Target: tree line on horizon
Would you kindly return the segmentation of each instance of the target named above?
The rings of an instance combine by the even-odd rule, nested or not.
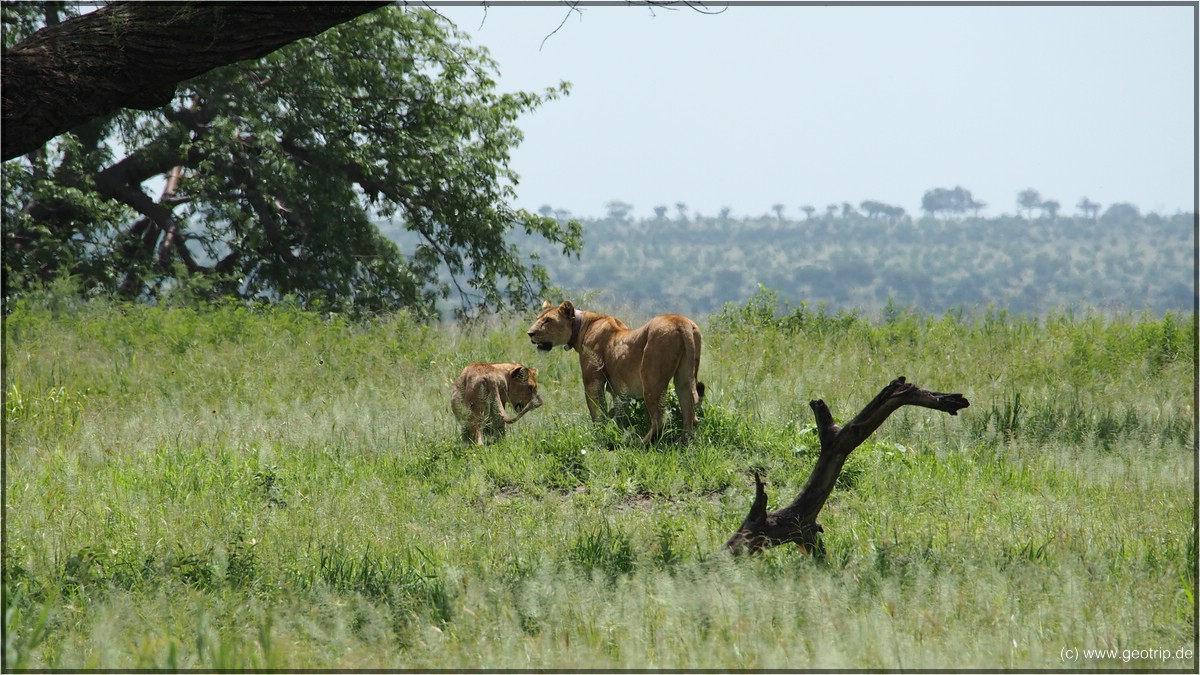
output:
[[[818,216],[819,209],[811,204],[800,205],[799,210],[805,214],[804,220],[844,218],[862,218],[888,221],[913,220],[905,208],[868,198],[857,205],[847,201],[828,203]],[[970,213],[975,219],[988,204],[975,198],[970,191],[960,186],[952,188],[937,187],[927,190],[922,196],[921,211],[929,218],[942,218],[963,217]],[[1059,217],[1063,205],[1058,200],[1044,198],[1039,191],[1031,187],[1019,192],[1016,199],[1019,213],[1023,212],[1026,219],[1034,219],[1033,210],[1040,210],[1039,218],[1054,220]],[[1140,218],[1141,210],[1131,202],[1112,202],[1104,212],[1103,217],[1124,222]],[[631,217],[635,206],[618,198],[605,203],[605,218],[621,220]],[[1083,196],[1076,203],[1077,217],[1095,220],[1101,217],[1102,204]],[[566,220],[573,216],[570,210],[543,204],[537,212],[544,217]],[[785,215],[787,207],[782,203],[773,203],[769,210],[780,223],[789,219]],[[658,204],[652,207],[656,222],[670,219],[668,205]],[[686,222],[689,218],[687,202],[677,201],[674,205],[677,220]],[[733,217],[731,207],[722,207],[715,216],[718,221],[727,221]],[[701,218],[702,214],[696,213],[694,217]],[[1001,219],[1010,214],[1000,214]]]
[[[606,302],[631,304],[653,312],[672,311],[702,316],[753,296],[762,285],[794,304],[824,305],[829,311],[877,312],[888,306],[903,306],[925,313],[998,308],[1017,314],[1043,315],[1058,310],[1151,313],[1194,311],[1196,295],[1194,280],[1195,214],[1142,213],[1135,205],[1117,201],[1103,210],[1089,199],[1080,199],[1080,215],[1066,216],[1038,195],[1036,204],[1024,191],[1025,216],[878,218],[859,211],[829,210],[826,214],[793,221],[778,214],[747,217],[688,215],[682,202],[676,204],[677,218],[667,218],[663,209],[650,218],[632,219],[627,210],[582,220],[584,245],[578,259],[557,257],[548,247],[529,246],[545,264],[550,280],[570,296],[599,291]]]

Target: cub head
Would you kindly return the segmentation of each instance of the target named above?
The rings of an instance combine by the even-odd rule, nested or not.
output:
[[[527,331],[532,343],[541,351],[550,351],[555,345],[566,345],[571,341],[573,323],[576,315],[575,309],[570,301],[565,301],[556,306],[544,301],[542,311]]]
[[[506,376],[508,381],[508,399],[518,414],[527,408],[532,409],[542,406],[543,402],[539,394],[536,379],[537,369],[520,365],[511,370]]]

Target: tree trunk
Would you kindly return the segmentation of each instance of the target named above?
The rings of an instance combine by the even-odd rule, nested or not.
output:
[[[726,547],[736,553],[748,551],[752,553],[774,545],[791,542],[807,549],[820,548],[819,536],[823,529],[816,521],[850,453],[867,439],[894,411],[905,405],[911,405],[936,409],[955,415],[970,404],[962,395],[931,392],[905,382],[905,377],[899,377],[887,386],[852,420],[844,428],[836,425],[826,404],[821,399],[809,402],[815,416],[820,444],[820,454],[807,483],[792,503],[775,512],[767,512],[767,497],[763,482],[755,472],[756,497],[749,512],[738,531],[726,542]]]
[[[50,139],[96,117],[110,114],[121,108],[154,109],[169,104],[178,83],[218,67],[246,59],[259,58],[295,40],[306,38],[390,3],[371,0],[367,2],[245,3],[196,2],[174,3],[120,2],[42,29],[4,53],[0,82],[3,132],[1,160],[9,160],[37,149]]]

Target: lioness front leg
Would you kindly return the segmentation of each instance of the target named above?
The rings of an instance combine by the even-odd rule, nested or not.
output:
[[[586,404],[590,415],[593,422],[598,423],[601,421],[603,412],[605,408],[605,381],[601,379],[598,381],[590,381],[585,384],[585,392]]]

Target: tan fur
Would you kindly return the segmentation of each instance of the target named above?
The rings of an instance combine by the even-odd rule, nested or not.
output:
[[[703,395],[704,385],[697,380],[701,351],[701,333],[696,323],[685,317],[673,314],[656,316],[639,328],[630,329],[620,320],[612,316],[576,309],[569,300],[559,306],[543,303],[543,310],[526,333],[540,350],[547,351],[560,344],[578,350],[587,406],[593,420],[597,421],[606,405],[605,391],[618,396],[645,400],[651,427],[642,440],[645,445],[654,441],[662,431],[663,401],[669,383],[673,379],[680,404],[684,441],[690,439],[696,423],[695,409]],[[569,345],[578,318],[576,343]]]
[[[456,417],[463,424],[463,440],[483,446],[485,433],[490,439],[504,437],[506,425],[515,422],[526,413],[542,405],[543,401],[537,391],[536,368],[530,368],[518,363],[482,363],[476,362],[465,367],[453,384],[451,395],[451,407]],[[505,406],[511,403],[517,415],[510,418],[505,413]]]

